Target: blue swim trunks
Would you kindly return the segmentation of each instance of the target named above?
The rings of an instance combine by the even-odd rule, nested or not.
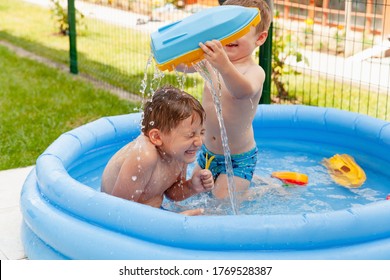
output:
[[[257,157],[258,151],[257,146],[251,150],[247,152],[240,154],[231,155],[232,164],[233,170],[234,175],[241,178],[251,181],[253,176],[257,161]],[[203,145],[199,153],[197,161],[200,167],[204,170],[206,163],[206,153],[209,160],[212,156],[216,156],[211,162],[209,169],[212,173],[215,180],[220,174],[226,174],[225,158],[224,155],[215,154],[211,152]]]

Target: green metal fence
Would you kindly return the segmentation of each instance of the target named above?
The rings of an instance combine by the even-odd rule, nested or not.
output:
[[[273,45],[264,46],[260,52],[260,61],[264,67],[270,70],[262,101],[274,103],[303,104],[331,107],[358,112],[390,121],[390,49],[389,35],[390,7],[390,0],[366,1],[295,1],[275,1],[274,6],[275,16],[272,28]],[[145,74],[151,88],[159,86],[151,82],[156,72],[150,60],[150,34],[160,26],[184,17],[192,13],[218,4],[217,0],[209,1],[170,1],[134,0],[130,1],[112,0],[94,0],[84,1],[76,0],[75,5],[77,10],[84,15],[83,22],[76,20],[77,38],[77,70],[133,93],[141,94]],[[182,87],[196,96],[200,96],[203,83],[202,79],[195,74],[184,76],[171,72],[166,74],[160,83],[171,83]],[[74,60],[71,60],[72,72],[75,68]],[[74,0],[68,0],[70,9]],[[271,61],[272,65],[267,66],[267,61]]]
[[[294,57],[283,57],[285,62],[291,66],[291,70],[298,71],[298,76],[291,73],[282,77],[286,90],[290,98],[296,102],[319,106],[333,107],[358,112],[389,120],[390,108],[388,97],[390,90],[389,78],[390,74],[390,44],[389,40],[390,28],[390,0],[368,1],[291,1],[275,1],[275,7],[277,11],[274,28],[277,39],[281,39],[275,44],[280,46],[282,41],[293,49],[297,50],[301,59],[298,63]],[[284,98],[286,93],[281,90],[274,97],[277,101]]]

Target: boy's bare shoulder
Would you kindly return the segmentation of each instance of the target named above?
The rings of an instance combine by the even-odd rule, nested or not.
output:
[[[265,72],[261,66],[257,64],[252,64],[249,68],[248,66],[247,72],[244,74],[246,77],[250,82],[256,94],[251,97],[252,98],[257,98],[259,94],[261,95],[262,90],[266,75],[265,76]]]
[[[138,139],[132,143],[124,153],[126,153],[126,160],[127,164],[134,167],[139,167],[143,169],[148,168],[152,168],[157,165],[159,159],[159,155],[155,146],[146,139]]]
[[[249,68],[248,66],[248,70],[247,73],[252,74],[252,73],[258,75],[262,75],[260,76],[265,77],[265,72],[264,70],[260,65],[256,64],[252,64],[252,66],[251,64]]]

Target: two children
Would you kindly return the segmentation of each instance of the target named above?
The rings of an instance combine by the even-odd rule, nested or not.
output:
[[[120,150],[109,162],[102,176],[102,191],[120,197],[155,207],[161,207],[164,195],[173,200],[182,200],[198,193],[212,190],[215,197],[224,198],[228,196],[228,185],[219,124],[209,86],[205,85],[201,105],[191,96],[177,89],[170,87],[162,88],[155,93],[151,102],[147,103],[144,109],[143,134]],[[264,71],[253,59],[253,51],[265,42],[273,13],[264,0],[227,0],[223,5],[236,5],[259,8],[261,15],[261,22],[244,36],[225,46],[216,40],[209,41],[199,44],[209,65],[216,69],[222,78],[213,75],[213,85],[221,83],[221,102],[232,161],[236,191],[243,192],[248,189],[257,161],[257,151],[252,124],[261,95],[265,75]],[[197,152],[201,149],[191,180],[185,179],[188,164],[195,161]],[[202,213],[202,209],[197,209],[182,214],[196,215]],[[209,158],[213,158],[208,170],[205,165]],[[207,111],[207,119],[204,118]]]

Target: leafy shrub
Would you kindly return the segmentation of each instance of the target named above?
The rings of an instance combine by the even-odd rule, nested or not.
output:
[[[61,5],[60,0],[50,0],[51,4],[52,2],[51,12],[56,24],[56,29],[60,35],[67,36],[69,33],[69,25],[68,10]],[[75,11],[76,15],[76,22],[77,26],[86,29],[86,26],[84,22],[84,17],[85,17],[81,12],[76,9]]]

